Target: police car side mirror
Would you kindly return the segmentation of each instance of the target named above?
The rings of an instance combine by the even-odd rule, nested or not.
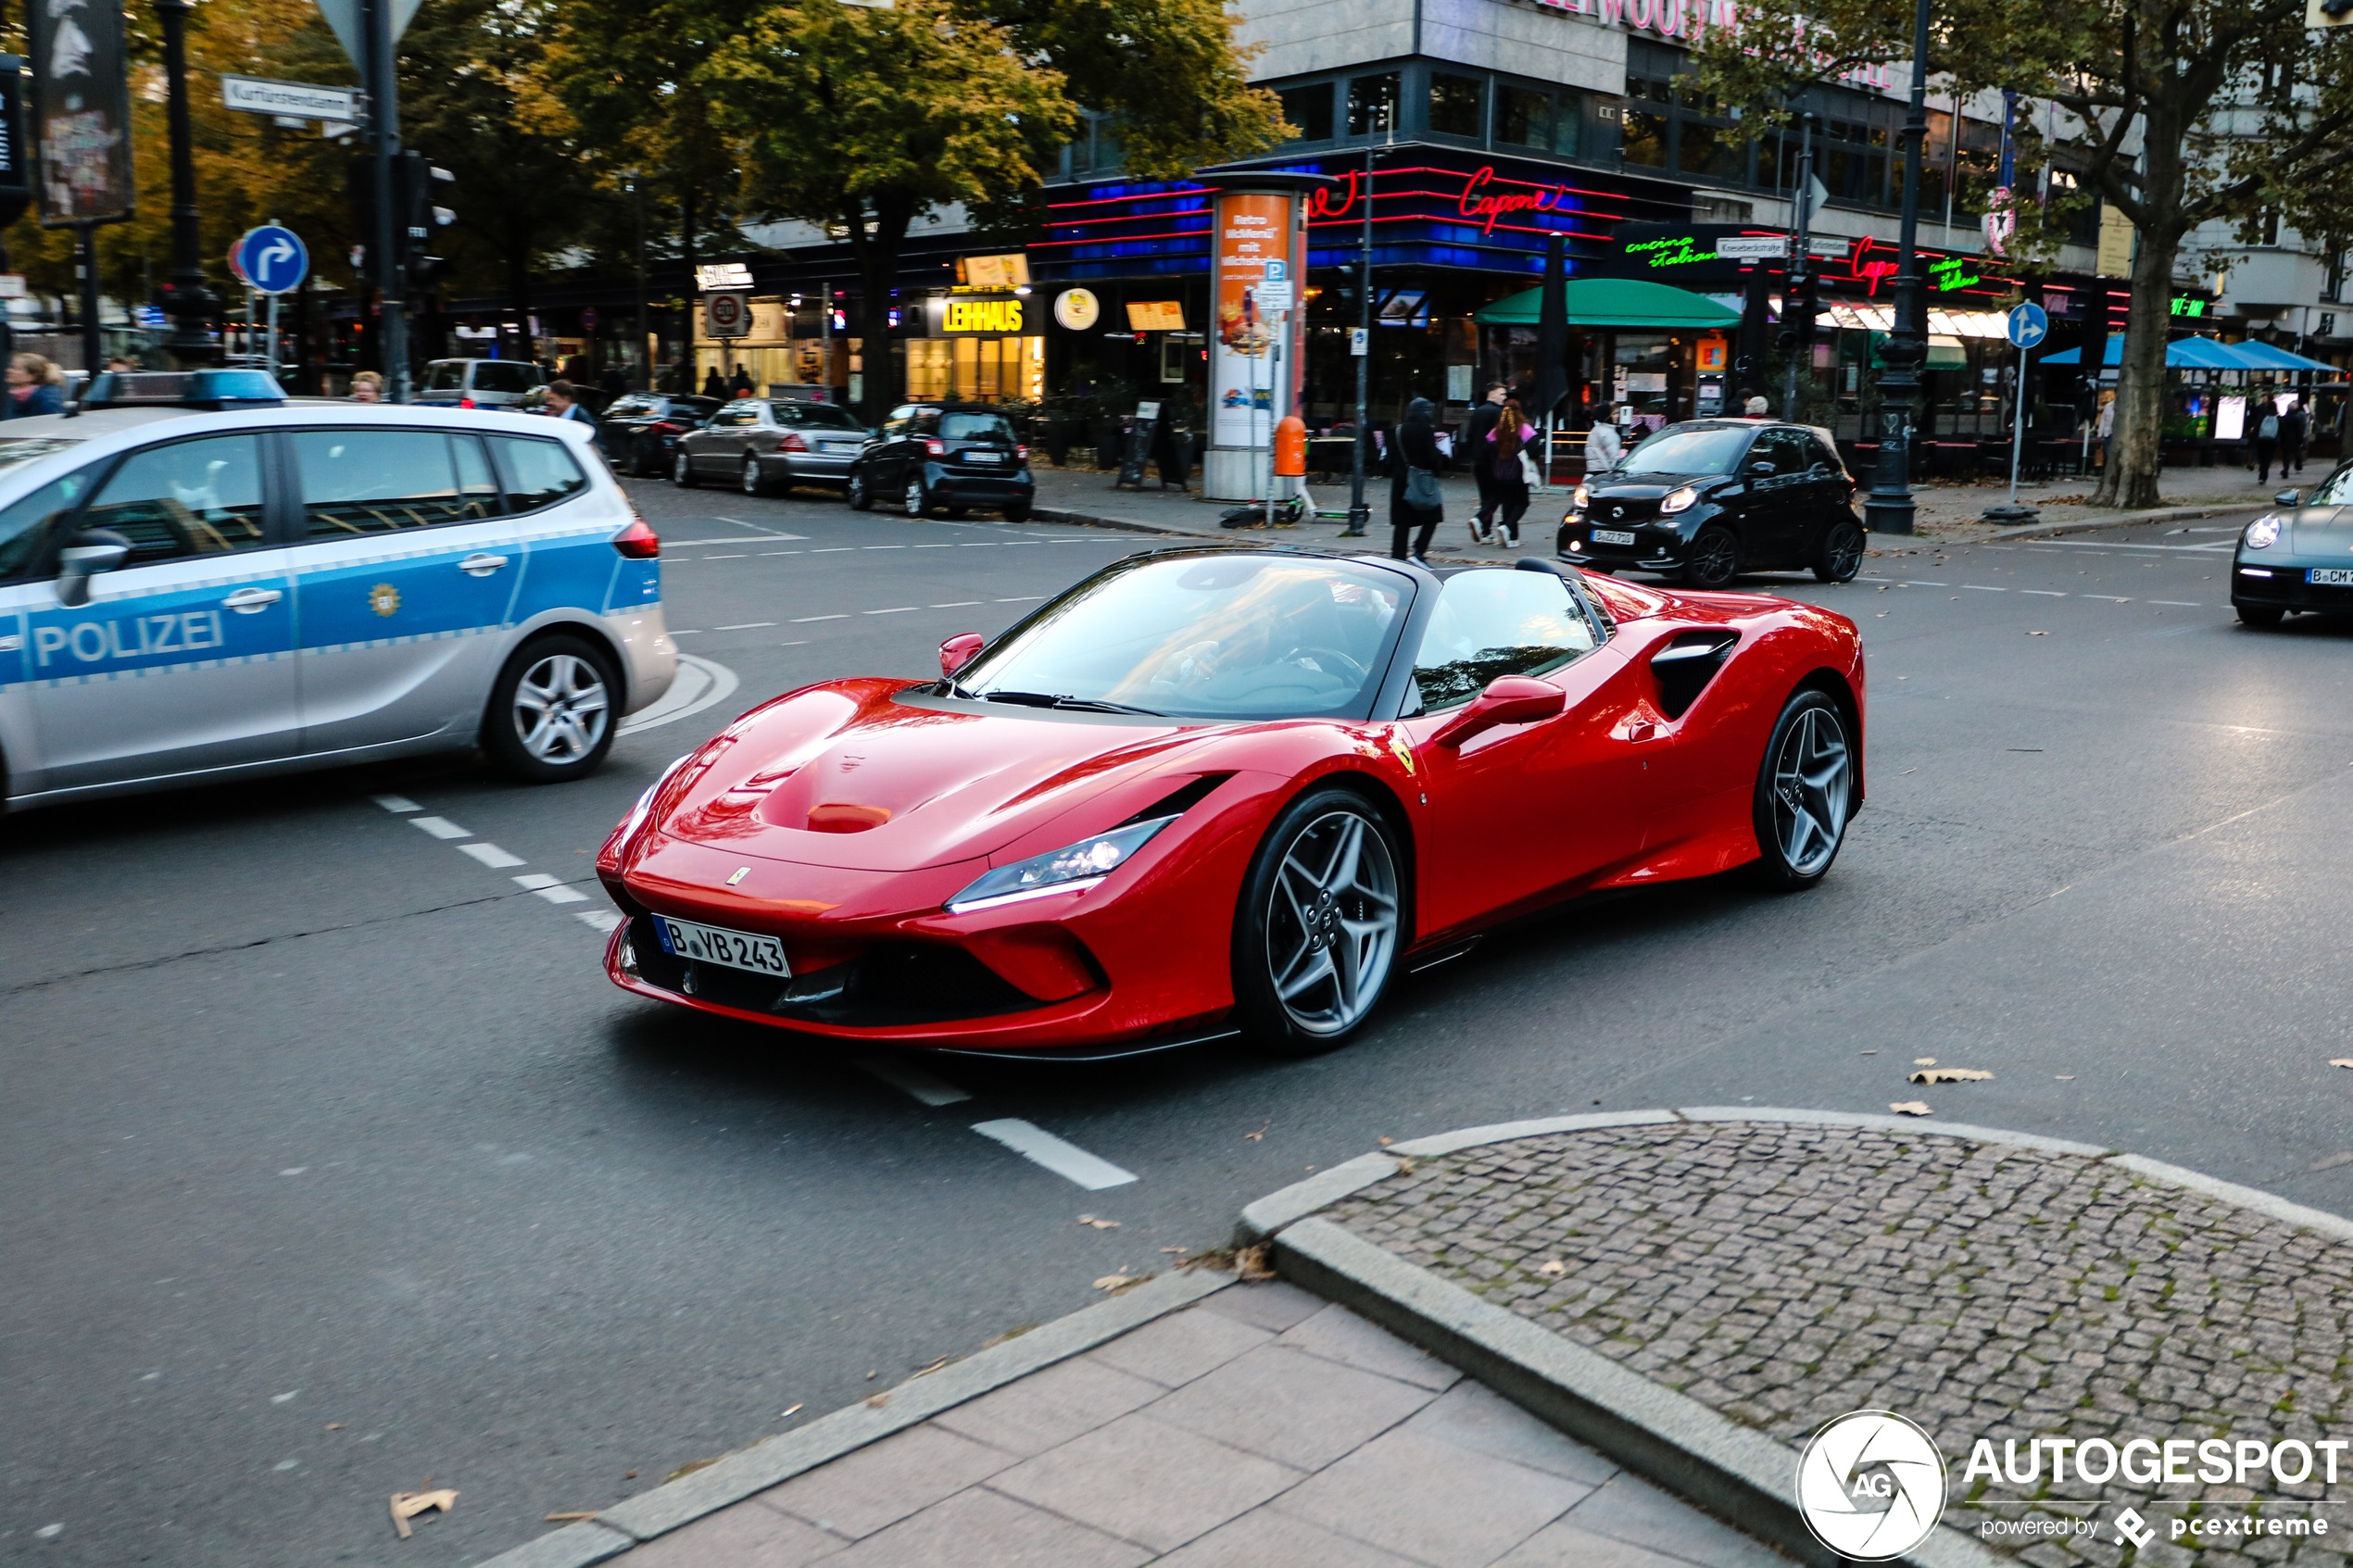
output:
[[[2284,507],[2293,507],[2298,504],[2300,494],[2298,490],[2291,488],[2279,491],[2274,495],[2275,504]]]
[[[60,571],[56,584],[60,603],[69,608],[79,608],[90,600],[90,576],[120,568],[132,553],[132,543],[120,533],[106,530],[84,530],[70,535],[60,551]]]

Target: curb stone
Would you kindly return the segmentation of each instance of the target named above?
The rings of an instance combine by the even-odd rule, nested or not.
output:
[[[1355,1236],[1315,1212],[1398,1173],[1401,1161],[1560,1133],[1676,1123],[1759,1123],[1847,1127],[1947,1137],[2114,1162],[2153,1182],[2191,1190],[2339,1240],[2353,1241],[2353,1220],[2142,1156],[2062,1139],[1931,1119],[1762,1107],[1697,1107],[1563,1116],[1470,1128],[1397,1144],[1353,1159],[1247,1205],[1235,1232],[1238,1245],[1270,1244],[1278,1273],[1357,1312],[1491,1387],[1567,1434],[1808,1564],[1841,1564],[1811,1534],[1793,1500],[1797,1451]],[[1918,1568],[1985,1568],[2013,1561],[1948,1525],[1898,1560]]]
[[[1999,528],[1982,537],[1987,540],[1999,540],[2033,535],[2051,535],[2164,521],[2196,520],[2229,512],[2241,511],[2264,503],[2241,502],[2229,505],[2164,508],[2118,514],[2065,523],[2038,523]]]
[[[601,1562],[802,1474],[1171,1313],[1183,1310],[1234,1284],[1238,1276],[1197,1268],[1155,1278],[1119,1297],[1088,1307],[888,1391],[889,1402],[879,1409],[862,1401],[832,1412],[796,1431],[766,1439],[687,1476],[636,1495],[585,1521],[550,1532],[480,1563],[476,1568],[583,1568]]]

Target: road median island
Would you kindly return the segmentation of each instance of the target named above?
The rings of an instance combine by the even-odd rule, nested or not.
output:
[[[1272,1243],[1277,1270],[1491,1386],[1561,1430],[1801,1560],[1835,1563],[1798,1507],[1799,1461],[1810,1439],[1856,1411],[1890,1411],[1930,1436],[1947,1470],[1941,1525],[1894,1560],[1921,1564],[2345,1563],[2353,1547],[2353,1221],[2133,1155],[1969,1125],[1828,1112],[1718,1108],[1570,1117],[1476,1129],[1390,1147],[1251,1205],[1238,1240]]]

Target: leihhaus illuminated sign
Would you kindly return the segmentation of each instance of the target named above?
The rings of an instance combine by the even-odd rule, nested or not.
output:
[[[1002,299],[950,299],[946,303],[943,325],[947,333],[960,332],[1018,335],[1026,332],[1024,301],[1017,297]]]

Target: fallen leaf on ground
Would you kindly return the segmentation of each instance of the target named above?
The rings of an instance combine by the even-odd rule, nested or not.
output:
[[[1400,1158],[1397,1162],[1396,1173],[1402,1175],[1411,1175],[1416,1168],[1415,1160],[1411,1158]]]
[[[1378,1140],[1378,1144],[1383,1147],[1390,1146],[1396,1141],[1390,1135],[1380,1135]]]
[[[2353,1151],[2344,1151],[2324,1158],[2312,1163],[2308,1169],[2313,1172],[2320,1172],[2353,1163]]]
[[[1276,1278],[1276,1272],[1271,1263],[1269,1247],[1264,1243],[1239,1250],[1236,1255],[1237,1277],[1245,1282],[1261,1282]]]
[[[884,1408],[889,1401],[890,1396],[889,1392],[886,1391],[873,1396],[867,1397],[863,1402],[869,1407],[878,1409]]]
[[[664,1476],[664,1483],[673,1482],[702,1469],[717,1463],[724,1455],[689,1461],[673,1470]]]
[[[1078,1217],[1076,1223],[1098,1229],[1120,1228],[1121,1222],[1099,1218],[1089,1215],[1083,1215]]]
[[[544,1522],[578,1522],[595,1519],[598,1515],[598,1511],[551,1512],[543,1516]]]
[[[1994,1076],[1989,1071],[1954,1068],[1940,1068],[1912,1073],[1906,1081],[1919,1085],[1989,1081]]]
[[[2076,1075],[2069,1074],[2064,1075],[2055,1075],[2055,1081],[2074,1081]]]
[[[1937,1064],[1937,1059],[1931,1058],[1914,1059],[1913,1065],[1917,1067],[1931,1067]]]
[[[635,1479],[638,1475],[638,1471],[633,1470],[625,1474],[624,1479]]]
[[[325,1430],[333,1431],[345,1429],[345,1424],[336,1423],[334,1424],[327,1424]]]
[[[1868,1055],[1880,1054],[1877,1048],[1861,1050],[1860,1054]]]
[[[2328,1064],[2334,1067],[2353,1069],[2353,1058],[2347,1059],[2331,1059]]]
[[[436,1510],[446,1514],[453,1508],[459,1495],[455,1489],[445,1489],[393,1494],[389,1500],[391,1516],[399,1538],[410,1538],[412,1533],[409,1520],[430,1510]]]
[[[1931,1108],[1923,1102],[1916,1100],[1905,1102],[1892,1102],[1889,1108],[1891,1111],[1899,1114],[1916,1116],[1927,1116],[1932,1114]]]
[[[1133,1282],[1132,1278],[1123,1270],[1119,1273],[1101,1277],[1093,1281],[1092,1287],[1102,1290],[1113,1290]]]
[[[2049,634],[2045,631],[2029,631],[2025,634],[2032,636],[2045,636]]]
[[[1181,1257],[1185,1255],[1187,1249],[1181,1247],[1167,1247],[1160,1249],[1162,1253],[1176,1255]]]
[[[952,1358],[948,1355],[943,1355],[932,1363],[913,1374],[912,1377],[921,1377],[941,1370],[950,1364]]]
[[[1549,1277],[1559,1277],[1567,1273],[1567,1266],[1562,1261],[1554,1260],[1540,1265],[1536,1271],[1540,1275]]]
[[[1244,1135],[1247,1141],[1262,1141],[1265,1133],[1271,1126],[1271,1118],[1267,1123],[1257,1131]]]
[[[795,1414],[805,1407],[805,1402],[797,1404],[780,1412],[779,1420],[788,1418]]]

